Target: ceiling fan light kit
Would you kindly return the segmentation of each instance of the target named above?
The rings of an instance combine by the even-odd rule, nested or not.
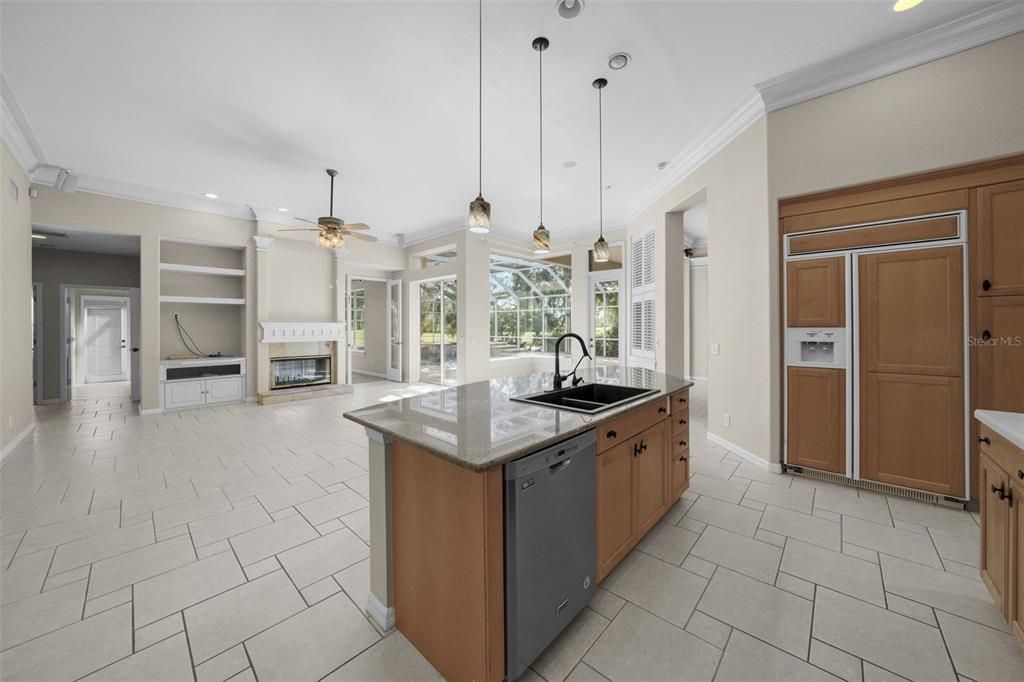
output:
[[[593,81],[592,85],[598,92],[598,106],[599,114],[598,118],[599,158],[599,238],[595,243],[593,249],[594,262],[607,262],[610,257],[610,250],[608,244],[603,236],[603,191],[604,187],[603,180],[603,119],[602,92],[608,83],[607,79],[599,78]]]

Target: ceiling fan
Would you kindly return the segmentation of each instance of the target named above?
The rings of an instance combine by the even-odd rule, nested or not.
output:
[[[345,248],[345,238],[350,237],[369,242],[376,242],[377,238],[359,231],[371,229],[366,223],[345,223],[342,219],[333,217],[334,179],[338,173],[336,169],[326,169],[326,173],[330,178],[330,216],[320,216],[316,222],[300,218],[294,219],[317,226],[310,228],[282,228],[277,231],[308,231],[319,232],[318,245],[323,248],[336,249]]]

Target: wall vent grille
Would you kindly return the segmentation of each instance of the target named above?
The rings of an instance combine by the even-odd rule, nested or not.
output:
[[[789,472],[806,477],[846,486],[853,487],[887,495],[906,498],[953,508],[963,509],[965,502],[954,498],[941,496],[933,493],[924,492],[878,482],[852,479],[835,473],[783,465],[783,472]]]

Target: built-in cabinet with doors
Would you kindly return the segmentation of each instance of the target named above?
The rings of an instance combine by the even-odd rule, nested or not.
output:
[[[782,312],[784,456],[787,467],[821,471],[878,484],[887,490],[909,489],[962,501],[985,491],[977,458],[977,425],[969,417],[975,407],[1024,413],[1024,155],[779,201]]]
[[[684,390],[632,411],[599,427],[597,438],[597,527],[598,581],[603,580],[657,523],[686,490],[689,478],[689,418],[688,391]]]
[[[1020,643],[1024,646],[1024,451],[985,425],[980,425],[980,445],[981,577]]]

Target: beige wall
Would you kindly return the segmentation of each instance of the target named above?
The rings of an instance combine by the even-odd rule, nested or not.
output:
[[[26,175],[4,145],[0,145],[2,149],[0,200],[0,451],[6,448],[33,422],[31,326],[31,203],[28,195],[29,185]],[[11,182],[16,187],[19,196],[16,201],[10,194]]]
[[[767,115],[770,183],[773,199],[803,194],[1020,152],[1024,147],[1024,34],[1020,34]]]
[[[364,353],[352,352],[352,370],[377,375],[385,375],[387,346],[386,331],[386,282],[362,280],[353,280],[353,289],[365,289],[365,343],[366,349]]]
[[[140,279],[139,257],[37,248],[32,248],[32,281],[42,283],[42,321],[43,379],[42,396],[44,400],[58,399],[60,394],[60,378],[61,318],[60,285],[85,285],[117,287],[138,287]],[[75,316],[79,308],[77,300],[73,302]]]
[[[690,373],[692,377],[706,379],[708,375],[708,274],[709,270],[707,265],[695,266],[691,264],[689,269],[690,283],[689,309],[690,317]]]
[[[269,312],[271,320],[290,322],[314,322],[333,321],[335,314],[335,293],[333,272],[334,266],[331,252],[310,244],[287,239],[276,239],[270,253],[270,299]]]
[[[773,390],[771,333],[774,311],[772,279],[775,236],[769,225],[766,121],[762,117],[628,223],[630,234],[654,227],[657,232],[658,265],[657,312],[659,342],[658,368],[683,366],[685,337],[666,333],[666,328],[682,328],[680,298],[685,296],[677,268],[669,279],[662,276],[672,257],[682,258],[681,221],[672,217],[680,211],[707,199],[710,248],[716,253],[716,266],[708,272],[709,342],[720,344],[721,354],[710,358],[708,373],[708,431],[765,460],[773,453],[772,432],[772,408],[776,398]],[[724,427],[724,416],[729,414],[732,426]]]

